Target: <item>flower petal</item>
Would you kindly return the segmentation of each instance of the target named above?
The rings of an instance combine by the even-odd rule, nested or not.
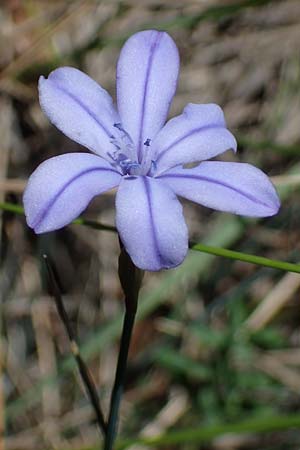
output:
[[[177,48],[174,42],[167,33],[154,30],[147,30],[135,34],[127,40],[121,51],[117,67],[117,93],[118,107],[123,127],[130,135],[137,148],[138,159],[141,163],[144,146],[144,142],[148,139],[152,140],[165,123],[171,101],[175,93],[179,69],[179,57]]]
[[[39,86],[40,103],[43,110],[53,124],[71,139],[86,147],[90,150],[106,158],[107,152],[115,150],[115,147],[109,142],[115,130],[113,125],[120,122],[119,117],[114,107],[112,99],[108,93],[89,77],[82,72],[74,68],[68,67],[63,67],[51,72],[48,78],[40,77]]]
[[[116,198],[116,224],[122,241],[126,249],[136,266],[144,270],[157,271],[164,268],[171,268],[177,266],[183,261],[188,249],[188,233],[182,212],[182,208],[175,195],[164,183],[150,177],[131,177],[122,179]]]
[[[153,159],[156,161],[157,173],[158,174],[174,166],[206,160],[211,158],[229,149],[236,150],[237,144],[235,138],[227,129],[222,109],[218,105],[212,104],[188,104],[184,109],[182,114],[170,120],[159,133],[152,144]]]
[[[280,206],[280,201],[274,187],[268,177],[262,171],[251,165],[244,163],[240,163],[210,161],[203,162],[195,168],[191,169],[182,169],[176,168],[162,174],[158,179],[164,181],[176,194],[198,203],[214,209],[247,216],[260,217],[271,216],[277,213]]]
[[[29,179],[24,195],[23,199],[26,217],[28,225],[35,230],[36,233],[41,233],[59,229],[66,225],[79,216],[81,212],[85,209],[93,197],[118,185],[122,176],[108,163],[96,155],[92,155],[83,153],[70,153],[51,158],[42,163],[33,173]]]

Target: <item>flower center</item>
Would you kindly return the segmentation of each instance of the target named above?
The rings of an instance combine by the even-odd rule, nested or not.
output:
[[[129,134],[122,127],[121,123],[115,123],[114,127],[116,130],[116,135],[111,135],[110,141],[115,147],[115,151],[112,153],[108,153],[108,155],[112,161],[111,164],[116,167],[120,168],[123,175],[147,175],[151,170],[153,163],[149,157],[149,149],[151,140],[147,138],[143,145],[145,149],[141,163],[137,162],[136,150],[133,142]]]

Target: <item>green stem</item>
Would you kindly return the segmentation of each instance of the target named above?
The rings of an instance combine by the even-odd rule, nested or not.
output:
[[[297,273],[300,273],[300,264],[295,264],[263,257],[240,252],[230,250],[225,248],[215,247],[199,243],[195,244],[191,244],[190,247],[193,250],[202,252],[235,260],[237,260],[261,266],[278,269],[280,270]]]
[[[119,260],[119,277],[125,296],[125,314],[122,333],[120,349],[118,359],[114,385],[113,388],[111,398],[109,415],[106,432],[106,436],[104,446],[104,450],[112,450],[117,432],[118,417],[120,404],[124,388],[126,374],[128,355],[137,308],[138,296],[143,274],[139,269],[135,267],[128,255],[121,244],[121,252]]]
[[[105,441],[104,450],[112,450],[117,431],[117,427],[119,408],[123,392],[126,373],[128,355],[129,349],[135,317],[135,311],[127,310],[126,309],[121,340],[121,344],[118,361],[114,385],[111,398],[110,410]]]
[[[116,227],[109,225],[100,223],[100,222],[90,220],[80,217],[76,219],[71,223],[74,224],[88,226],[88,227],[99,230],[107,231],[111,232],[116,233],[117,231]]]
[[[102,230],[112,232],[117,232],[117,229],[113,226],[90,220],[80,217],[71,222],[73,223],[71,224],[82,225],[87,226],[94,229]],[[24,209],[21,205],[5,202],[0,202],[0,210],[6,211],[9,212],[20,215],[24,215]]]
[[[24,209],[21,205],[5,202],[0,202],[0,209],[4,211],[11,212],[20,215],[24,215]]]

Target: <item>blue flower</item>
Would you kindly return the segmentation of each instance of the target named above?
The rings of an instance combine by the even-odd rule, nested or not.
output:
[[[125,44],[121,51],[117,66],[117,109],[109,94],[85,74],[75,68],[65,67],[53,71],[47,79],[41,77],[39,83],[40,105],[50,121],[66,135],[94,153],[69,153],[52,158],[42,163],[30,177],[24,195],[24,205],[28,225],[38,233],[48,232],[65,226],[82,213],[93,197],[118,186],[116,198],[116,225],[121,239],[134,264],[141,269],[154,271],[179,265],[185,257],[188,249],[188,232],[177,195],[211,208],[243,215],[260,217],[273,215],[278,211],[280,203],[274,187],[263,172],[249,164],[230,162],[206,161],[229,149],[236,150],[236,140],[227,128],[221,108],[214,104],[188,104],[180,115],[165,123],[176,88],[179,69],[179,57],[176,45],[167,33],[151,30],[134,34]],[[199,164],[189,169],[184,167],[192,162]]]

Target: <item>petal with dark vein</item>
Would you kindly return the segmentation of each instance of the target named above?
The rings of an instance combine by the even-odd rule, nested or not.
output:
[[[122,241],[135,265],[144,270],[156,271],[177,266],[183,261],[188,249],[188,234],[182,211],[182,207],[173,192],[161,182],[153,178],[140,176],[124,178],[119,187],[116,199],[116,225]]]
[[[110,140],[115,130],[113,124],[121,121],[114,107],[112,99],[108,93],[89,77],[82,72],[74,68],[68,67],[64,67],[51,72],[48,78],[41,77],[39,81],[39,91],[41,107],[52,123],[68,137],[103,157],[107,157],[107,152],[114,151],[114,147]]]
[[[71,153],[52,158],[42,163],[33,173],[29,179],[24,195],[23,201],[28,225],[35,230],[36,234],[55,230],[63,227],[78,217],[87,206],[94,196],[98,195],[117,186],[120,182],[121,176],[112,166],[98,156],[82,153]]]
[[[179,67],[179,57],[177,48],[174,42],[168,34],[153,30],[148,30],[137,33],[128,39],[121,51],[117,67],[117,96],[118,108],[123,126],[130,135],[137,149],[138,162],[142,161],[142,154],[145,149],[144,142],[148,139],[152,140],[165,123],[169,108],[176,89]]]
[[[271,216],[277,213],[280,206],[280,202],[275,189],[268,177],[260,170],[250,164],[229,162],[213,161],[208,161],[200,164],[196,167],[192,169],[175,168],[163,173],[158,179],[165,183],[178,195],[203,205],[214,209],[252,217],[264,217]]]

